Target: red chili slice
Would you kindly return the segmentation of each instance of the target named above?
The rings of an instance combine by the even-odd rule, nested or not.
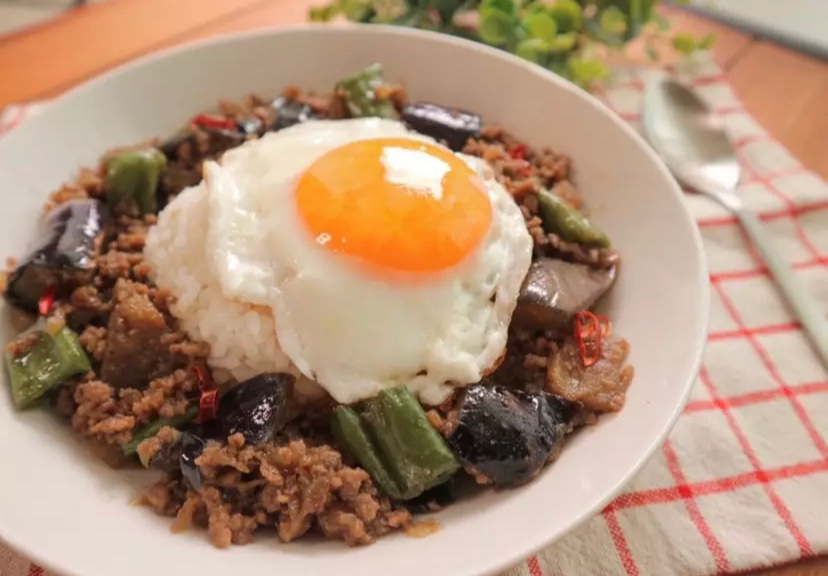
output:
[[[508,152],[511,157],[515,159],[524,159],[526,152],[526,145],[521,144],[513,146]]]
[[[199,381],[199,388],[201,392],[201,396],[199,402],[199,414],[196,422],[201,423],[217,418],[219,401],[218,394],[218,390],[213,387],[213,382],[209,372],[204,364],[198,363],[194,363],[192,369]]]
[[[604,328],[598,316],[589,311],[582,311],[576,315],[575,321],[574,332],[575,339],[579,349],[579,354],[582,364],[586,367],[593,366],[600,358]]]
[[[52,309],[54,305],[55,292],[54,288],[47,288],[40,298],[38,302],[38,311],[41,316],[48,316]]]
[[[191,122],[194,125],[199,127],[216,129],[231,130],[236,130],[237,126],[236,122],[228,119],[211,116],[204,114],[202,114],[195,117]]]

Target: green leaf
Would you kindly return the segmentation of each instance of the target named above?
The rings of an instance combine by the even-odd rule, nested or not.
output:
[[[339,0],[339,10],[348,20],[360,22],[366,20],[372,15],[373,10],[371,0]]]
[[[390,23],[399,18],[405,16],[410,9],[404,0],[372,0],[371,4],[374,14],[373,21],[379,23]]]
[[[648,58],[652,61],[656,61],[660,58],[660,54],[652,43],[647,43],[645,46],[645,52]]]
[[[309,17],[312,22],[325,22],[329,21],[335,17],[337,13],[335,6],[331,5],[319,6],[311,7],[309,11]]]
[[[677,34],[673,39],[673,46],[675,50],[685,55],[689,55],[696,51],[698,44],[694,37],[689,34],[683,33],[681,34]]]
[[[586,87],[599,80],[606,78],[609,74],[609,70],[606,64],[599,60],[574,57],[568,61],[567,66],[572,81],[581,86]]]
[[[617,36],[623,36],[626,32],[628,27],[627,20],[623,12],[617,6],[611,6],[601,12],[600,19],[600,26],[602,31],[608,35]]]
[[[582,7],[574,0],[559,0],[549,8],[551,14],[556,21],[559,31],[565,33],[575,30],[581,30],[583,25],[583,20]]]
[[[516,45],[515,54],[531,62],[540,64],[545,60],[545,56],[548,51],[549,47],[548,43],[544,40],[540,38],[531,38],[522,41]]]
[[[655,13],[653,17],[659,31],[664,32],[670,29],[671,25],[670,20],[658,13]]]
[[[559,34],[553,41],[549,43],[549,52],[554,53],[570,52],[576,46],[578,35],[574,32],[569,32],[564,34]]]
[[[705,36],[699,41],[698,45],[700,49],[706,50],[710,48],[714,45],[716,38],[714,33],[710,33]]]
[[[515,0],[483,0],[479,9],[482,16],[492,12],[497,12],[516,19],[518,12],[518,7]]]
[[[515,19],[511,16],[500,11],[492,10],[486,14],[482,14],[479,32],[481,38],[485,43],[497,46],[502,46],[508,43],[510,39],[514,36],[516,25]]]
[[[439,13],[443,22],[450,23],[454,13],[458,11],[463,4],[463,0],[427,0],[427,8],[435,10]]]
[[[540,39],[545,41],[545,43],[553,41],[557,34],[557,24],[554,18],[548,14],[539,12],[529,14],[523,18],[522,24],[530,39]]]

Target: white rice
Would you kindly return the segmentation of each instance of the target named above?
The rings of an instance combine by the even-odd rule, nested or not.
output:
[[[192,340],[209,344],[211,350],[208,363],[214,372],[214,378],[220,383],[232,380],[241,381],[264,372],[297,372],[278,345],[273,318],[269,309],[253,306],[226,298],[210,274],[207,266],[205,233],[208,223],[206,192],[203,183],[185,190],[159,214],[158,223],[149,231],[144,252],[145,260],[152,268],[154,281],[159,288],[169,290],[176,298],[169,311],[179,320],[181,327]]]

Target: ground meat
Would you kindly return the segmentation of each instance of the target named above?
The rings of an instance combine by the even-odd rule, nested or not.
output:
[[[137,451],[139,459],[144,466],[148,468],[152,459],[157,455],[168,445],[176,441],[181,437],[181,433],[177,430],[168,426],[163,426],[156,435],[141,442],[137,447]]]
[[[275,526],[279,539],[287,543],[316,528],[329,538],[340,539],[353,546],[369,544],[378,536],[392,530],[406,528],[411,522],[410,512],[393,507],[389,501],[379,495],[366,471],[345,465],[338,451],[328,446],[311,446],[303,441],[295,441],[282,446],[271,443],[257,446],[246,446],[242,435],[235,435],[224,443],[210,442],[196,462],[205,480],[205,487],[197,493],[184,487],[184,479],[174,477],[150,487],[140,501],[164,515],[177,514],[175,530],[185,529],[193,524],[207,524],[209,539],[218,547],[248,543],[252,538],[253,532],[262,526]],[[177,506],[169,503],[176,496],[183,499]],[[229,476],[235,480],[231,485],[221,481]],[[156,446],[145,442],[148,451]]]
[[[103,382],[95,380],[81,383],[76,387],[74,398],[77,408],[72,418],[73,429],[80,433],[105,443],[118,444],[123,444],[131,440],[136,420],[134,416],[119,412],[114,388]]]
[[[551,391],[569,400],[581,402],[587,410],[600,413],[620,411],[624,404],[626,391],[633,377],[633,367],[626,363],[629,350],[628,342],[619,338],[606,338],[602,340],[602,349],[600,358],[596,363],[586,368],[580,360],[578,347],[573,338],[569,336],[557,350],[550,355],[548,367],[548,384]]]

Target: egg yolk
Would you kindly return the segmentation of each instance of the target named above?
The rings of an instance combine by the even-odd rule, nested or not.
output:
[[[332,150],[316,160],[301,176],[295,191],[298,210],[301,219],[318,244],[333,252],[358,258],[373,266],[392,271],[418,273],[439,271],[459,263],[479,245],[490,227],[492,207],[482,179],[460,158],[447,149],[429,143],[401,138],[381,138],[350,143]]]

